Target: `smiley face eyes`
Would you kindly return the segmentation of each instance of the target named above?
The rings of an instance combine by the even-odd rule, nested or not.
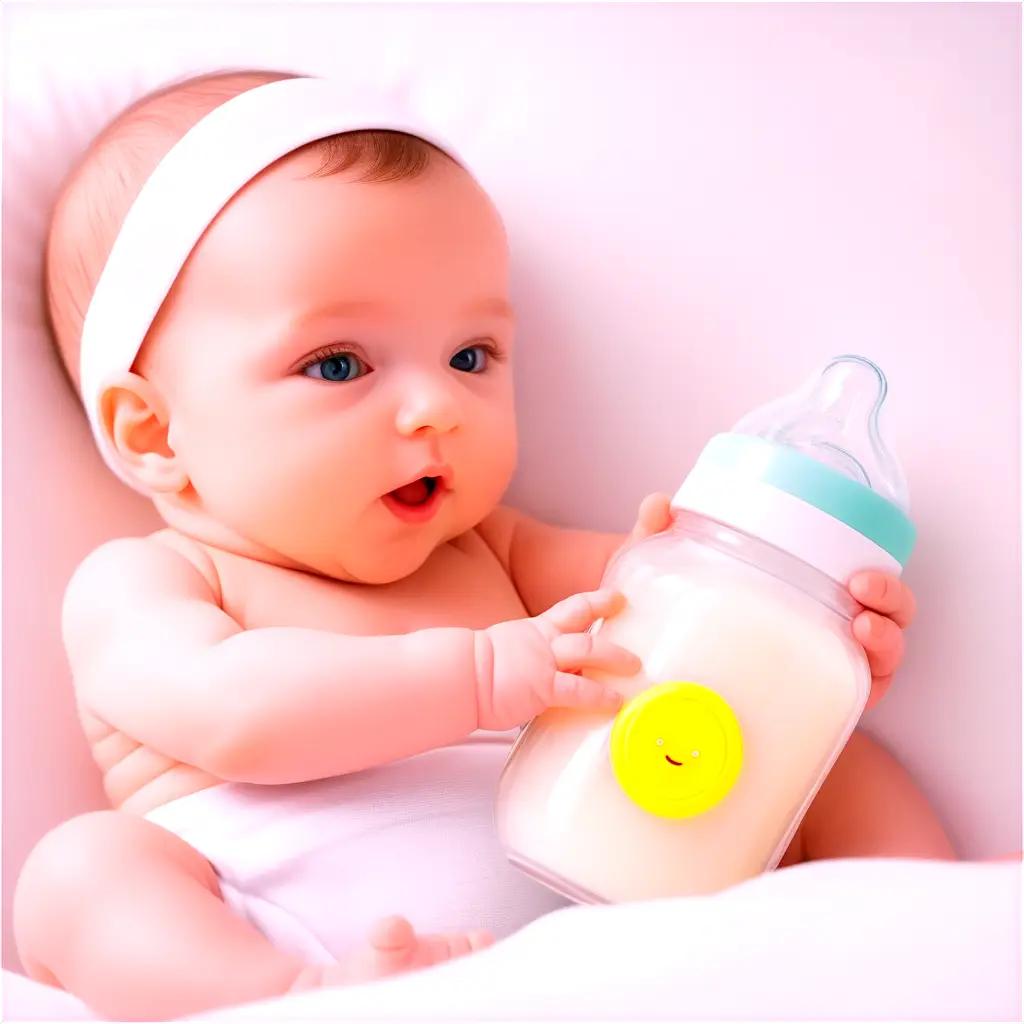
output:
[[[700,750],[691,750],[691,757],[696,758],[700,757]],[[660,746],[664,745],[664,738],[656,738],[656,745]]]

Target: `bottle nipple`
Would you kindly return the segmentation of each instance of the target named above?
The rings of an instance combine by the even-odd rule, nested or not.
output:
[[[836,356],[795,391],[754,409],[732,426],[732,432],[753,435],[794,449],[865,485],[909,514],[909,491],[901,466],[882,438],[879,427],[879,414],[887,393],[887,381],[881,369],[865,357],[854,355]]]

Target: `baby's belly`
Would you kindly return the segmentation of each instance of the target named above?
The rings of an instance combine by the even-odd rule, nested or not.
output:
[[[179,835],[209,860],[218,873],[225,902],[260,928],[278,946],[320,963],[343,956],[363,939],[371,923],[394,912],[407,917],[418,931],[431,932],[489,928],[498,939],[568,902],[513,868],[505,858],[494,827],[493,812],[497,781],[516,732],[488,733],[480,731],[463,742],[369,770],[335,778],[278,786],[226,783],[175,800],[146,814],[147,818]]]

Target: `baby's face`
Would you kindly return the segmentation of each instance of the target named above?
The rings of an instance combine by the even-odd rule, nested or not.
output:
[[[238,539],[231,546],[280,564],[310,569],[340,579],[384,584],[416,570],[439,544],[472,528],[499,502],[515,468],[517,445],[512,370],[513,320],[507,312],[508,258],[504,228],[488,197],[466,172],[440,161],[418,179],[383,183],[353,183],[351,174],[307,178],[321,163],[314,154],[294,154],[251,181],[216,218],[189,259],[140,354],[137,369],[156,384],[171,409],[168,441],[192,483],[165,508],[190,511],[192,521]],[[451,488],[428,521],[412,523],[400,518],[381,497],[427,471],[431,463],[451,466]]]

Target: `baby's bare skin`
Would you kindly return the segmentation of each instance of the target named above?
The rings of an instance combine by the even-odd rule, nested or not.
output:
[[[18,948],[29,975],[67,988],[107,1015],[140,1019],[183,1014],[317,984],[350,982],[424,965],[486,945],[483,935],[416,936],[403,920],[384,917],[362,951],[334,969],[312,968],[283,953],[223,904],[212,866],[182,840],[141,817],[154,808],[225,780],[272,784],[337,776],[461,740],[476,728],[509,729],[550,706],[609,707],[603,687],[585,681],[588,666],[629,674],[629,664],[600,637],[581,634],[612,606],[574,605],[559,628],[537,624],[559,602],[597,589],[606,563],[626,536],[555,528],[499,504],[517,463],[507,240],[491,201],[466,173],[440,164],[413,182],[362,184],[340,176],[317,178],[318,154],[287,157],[248,184],[223,210],[185,264],[132,370],[110,386],[103,425],[125,467],[150,494],[168,529],[101,548],[79,568],[64,605],[64,633],[82,721],[114,811],[72,820],[45,837],[26,863],[14,901]],[[864,734],[857,732],[814,801],[780,866],[820,855],[950,855],[942,829],[905,772]],[[451,467],[451,487],[432,521],[413,525],[398,520],[380,497],[434,462]],[[373,371],[341,382],[308,377],[324,345],[350,341]],[[505,354],[471,375],[449,361],[483,339]],[[376,311],[310,320],[308,314],[343,300],[374,301]]]
[[[436,626],[462,626],[480,630],[497,622],[529,615],[504,567],[476,528],[440,546],[415,573],[394,583],[370,586],[331,580],[247,558],[204,545],[169,529],[153,534],[150,541],[166,545],[188,559],[209,586],[210,596],[243,630],[271,626],[298,626],[357,636],[401,634]],[[79,703],[80,718],[103,776],[105,789],[113,807],[141,815],[169,801],[224,781],[194,765],[180,763],[124,734],[98,718],[85,703]]]
[[[54,937],[62,935],[57,922],[19,908],[31,924],[30,934],[19,928],[19,943],[26,965],[34,977],[75,990],[112,1016],[144,1018],[159,1004],[159,1017],[324,984],[352,983],[420,967],[486,947],[493,939],[483,932],[418,937],[403,918],[383,918],[363,949],[334,968],[308,967],[275,951],[213,896],[220,895],[212,866],[179,839],[139,817],[152,807],[224,780],[191,764],[177,762],[106,726],[83,703],[81,711],[113,805],[131,813],[127,819],[90,816],[67,823],[61,845],[88,853],[82,879],[68,873],[67,855],[48,846],[36,852],[27,883],[47,891],[37,902],[53,911],[61,887],[88,888],[109,921],[125,897],[128,902],[125,930],[137,936],[140,929],[130,921],[147,912],[146,896],[160,894],[159,914],[165,924],[153,944],[167,943],[165,963],[201,955],[204,962],[241,962],[264,987],[240,986],[227,969],[212,991],[208,982],[185,991],[178,981],[157,1003],[152,979],[142,992],[128,984],[96,987],[93,962],[71,965]],[[148,540],[186,556],[213,603],[232,613],[242,627],[307,626],[348,635],[392,635],[435,626],[470,625],[475,629],[530,614],[537,604],[564,596],[561,591],[588,583],[626,536],[549,528],[502,505],[473,530],[438,548],[419,571],[396,583],[370,587],[309,576],[203,546],[168,529]],[[857,731],[821,790],[779,865],[781,869],[813,856],[882,855],[951,856],[951,851],[928,806],[903,770],[863,733]],[[576,557],[553,558],[537,537],[557,534]],[[510,557],[518,532],[515,567],[526,602],[517,588]],[[64,966],[60,977],[46,963]],[[111,865],[117,873],[103,885]]]
[[[419,936],[401,916],[384,917],[372,928],[366,945],[333,966],[311,966],[281,952],[221,902],[214,868],[179,838],[140,817],[150,808],[220,782],[248,779],[166,754],[105,723],[118,716],[125,694],[90,670],[91,659],[110,647],[94,625],[95,601],[131,585],[128,575],[143,565],[155,605],[148,613],[141,592],[113,618],[154,625],[166,643],[155,659],[184,659],[168,669],[168,680],[192,678],[188,637],[197,611],[226,620],[225,607],[235,607],[240,621],[231,620],[236,637],[277,628],[298,630],[294,647],[275,645],[281,683],[302,681],[304,642],[326,632],[336,637],[343,663],[353,636],[381,637],[380,654],[399,646],[400,634],[427,631],[411,687],[431,687],[430,666],[435,659],[442,668],[453,634],[470,634],[494,621],[506,629],[527,623],[522,605],[499,557],[475,529],[440,547],[415,574],[393,584],[368,587],[321,578],[213,550],[166,530],[140,541],[102,547],[77,575],[66,602],[65,626],[83,721],[100,736],[94,744],[112,803],[122,810],[74,818],[46,836],[33,852],[19,882],[15,911],[19,950],[29,975],[80,994],[95,1010],[117,1019],[165,1018],[319,985],[354,983],[424,966],[487,947],[494,938],[484,930]],[[593,666],[630,673],[640,666],[633,656],[581,630],[615,611],[622,598],[576,595],[545,613],[553,621],[561,608],[564,627],[548,639],[566,673]],[[228,765],[261,764],[275,742],[276,763],[293,778],[296,731],[283,728],[261,733],[257,761],[228,759]],[[567,681],[591,686],[580,700],[544,698],[534,712],[546,706],[615,707],[603,687],[566,674]],[[371,728],[383,734],[368,741],[354,770],[376,759],[390,721],[363,717],[349,735]],[[366,682],[357,672],[350,683],[342,663],[328,695],[342,711],[350,705],[349,686]],[[480,725],[498,729],[530,716],[529,711],[487,712],[481,706]],[[518,660],[525,632],[503,648],[500,633],[493,638],[495,681],[510,652]],[[117,632],[119,649],[150,650],[150,637]],[[400,756],[432,745],[407,728]],[[295,696],[307,719],[322,719],[327,706]],[[337,755],[351,762],[353,744],[337,729]],[[456,718],[443,722],[456,736],[469,731]],[[187,744],[195,738],[177,732],[173,721],[165,734]],[[106,943],[82,934],[101,923]],[[244,595],[251,611],[242,613],[233,602]],[[301,771],[300,778],[319,778],[318,769]],[[95,712],[95,694],[105,703],[102,715]],[[387,719],[399,720],[402,713],[389,706]],[[231,723],[210,719],[212,728],[229,728]],[[119,760],[109,753],[119,746],[128,753]],[[476,687],[469,674],[457,686]],[[68,929],[69,906],[78,926]],[[162,719],[159,702],[150,721]],[[443,698],[435,717],[444,718]],[[393,675],[390,661],[379,666]],[[461,619],[474,627],[453,627]],[[192,589],[186,606],[178,603]]]

